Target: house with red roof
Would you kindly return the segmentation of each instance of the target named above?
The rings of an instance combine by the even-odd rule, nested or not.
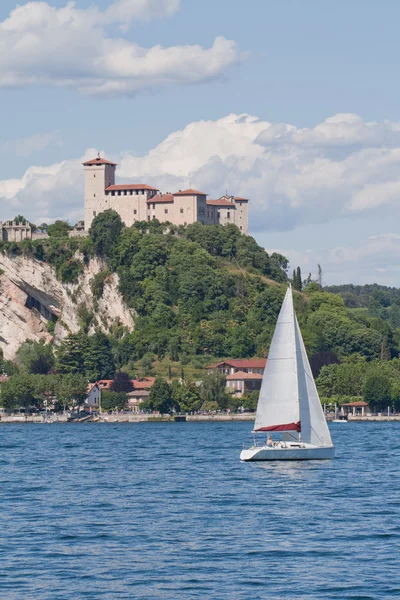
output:
[[[227,359],[207,366],[206,368],[212,371],[218,371],[226,375],[226,383],[227,391],[240,397],[249,393],[260,390],[264,371],[267,360],[266,358],[253,358],[251,359]]]
[[[204,224],[221,224],[232,223],[238,226],[244,234],[248,234],[248,198],[226,195],[216,200],[207,200],[208,194],[192,187],[174,192],[161,193],[157,188],[145,183],[137,183],[115,184],[117,164],[99,156],[83,163],[84,171],[84,194],[85,216],[84,223],[85,231],[89,230],[93,219],[100,213],[108,209],[115,210],[120,216],[125,225],[130,226],[137,221],[148,221],[157,220],[185,226],[195,222],[200,222]]]

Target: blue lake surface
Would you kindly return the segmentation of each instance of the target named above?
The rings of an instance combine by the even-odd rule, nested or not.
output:
[[[251,423],[147,423],[137,424],[0,425],[0,599],[58,600],[147,598],[162,599],[352,599],[362,600],[400,597],[399,564],[400,538],[400,423],[331,424],[337,459],[325,462],[241,463],[238,457],[244,441],[249,438]]]

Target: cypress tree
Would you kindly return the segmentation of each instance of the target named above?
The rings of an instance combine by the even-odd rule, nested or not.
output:
[[[301,270],[299,266],[298,265],[296,273],[297,289],[298,291],[302,291],[302,281]]]

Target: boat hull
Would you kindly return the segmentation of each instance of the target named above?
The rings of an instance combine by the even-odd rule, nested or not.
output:
[[[321,460],[328,460],[334,458],[334,446],[324,447],[320,447],[305,443],[297,444],[291,444],[287,443],[273,446],[254,446],[250,448],[241,450],[240,459],[243,461],[266,461]]]

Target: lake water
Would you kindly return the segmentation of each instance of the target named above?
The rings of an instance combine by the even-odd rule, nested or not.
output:
[[[238,456],[251,428],[251,423],[0,425],[1,468],[0,473],[0,600],[145,599],[318,599],[385,599],[400,596],[399,567],[400,537],[400,423],[331,424],[337,459],[327,462],[241,463]]]

